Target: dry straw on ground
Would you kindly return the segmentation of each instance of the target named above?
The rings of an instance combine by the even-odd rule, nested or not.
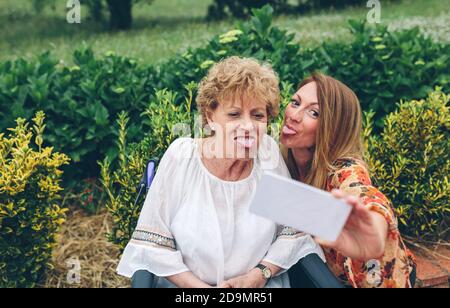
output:
[[[49,271],[45,283],[42,287],[77,288],[106,288],[129,287],[130,283],[129,280],[116,274],[115,270],[117,266],[120,255],[118,248],[106,240],[106,234],[111,230],[111,216],[105,211],[97,215],[89,216],[82,211],[77,209],[69,211],[67,220],[58,235],[58,246],[54,249],[53,258],[54,269]],[[75,259],[78,259],[81,266],[80,275],[80,283],[69,283],[67,278],[69,271],[74,268],[70,261]]]

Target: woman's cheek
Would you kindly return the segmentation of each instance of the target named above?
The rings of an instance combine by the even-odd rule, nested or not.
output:
[[[318,120],[314,118],[308,116],[304,122],[304,127],[307,132],[311,134],[315,134],[315,133],[317,129],[318,124]]]
[[[310,137],[311,143],[315,143],[318,126],[318,120],[316,119],[312,119],[309,124],[309,129],[308,129]]]

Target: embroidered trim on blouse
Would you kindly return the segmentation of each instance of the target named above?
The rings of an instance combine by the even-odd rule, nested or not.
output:
[[[293,228],[289,227],[284,227],[280,233],[279,232],[278,237],[283,236],[295,236],[301,233]]]
[[[137,229],[133,232],[132,239],[136,240],[148,242],[158,244],[158,245],[174,249],[175,251],[176,247],[174,239],[167,237],[163,236],[159,234],[147,231],[141,230],[137,230]]]

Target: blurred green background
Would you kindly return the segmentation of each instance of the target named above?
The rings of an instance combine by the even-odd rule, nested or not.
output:
[[[133,15],[134,21],[131,30],[123,32],[108,32],[104,24],[95,22],[90,18],[85,6],[82,7],[82,24],[67,24],[66,19],[66,0],[58,0],[55,9],[47,6],[40,14],[34,9],[32,0],[1,0],[0,5],[0,61],[22,57],[30,58],[46,50],[51,50],[55,56],[69,63],[74,50],[79,48],[85,43],[99,53],[114,51],[118,54],[142,60],[145,63],[157,63],[191,47],[202,46],[215,35],[223,32],[231,27],[236,21],[230,20],[206,22],[207,9],[213,0],[154,0],[152,4],[140,3],[133,6]],[[329,10],[309,13],[305,15],[279,16],[275,18],[274,24],[293,32],[302,46],[314,46],[323,41],[344,40],[349,39],[350,35],[347,26],[347,19],[364,19],[369,9],[364,6],[366,1],[362,1],[362,5],[337,11]],[[405,0],[397,3],[382,3],[381,19],[382,23],[396,29],[420,26],[423,31],[443,41],[450,41],[450,0]]]

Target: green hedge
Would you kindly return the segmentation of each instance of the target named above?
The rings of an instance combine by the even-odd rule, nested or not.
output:
[[[149,68],[140,68],[134,60],[118,56],[111,53],[97,59],[89,48],[74,52],[74,66],[68,67],[58,62],[47,53],[41,55],[34,62],[21,59],[0,64],[0,129],[5,129],[13,124],[14,119],[18,117],[30,118],[36,110],[43,110],[48,117],[45,139],[58,150],[68,154],[73,162],[65,171],[73,178],[94,176],[98,174],[97,160],[101,160],[104,156],[115,157],[113,140],[118,132],[113,122],[118,112],[126,109],[132,119],[129,135],[133,138],[141,131],[140,115],[153,92],[153,73],[149,72]]]
[[[178,105],[187,92],[184,86],[192,82],[198,83],[214,62],[232,55],[251,57],[270,62],[282,81],[296,85],[306,76],[318,69],[348,84],[357,94],[364,110],[374,110],[377,132],[381,129],[383,116],[394,110],[396,101],[425,97],[428,90],[438,85],[448,89],[450,85],[450,45],[437,43],[425,38],[415,29],[398,32],[390,32],[384,27],[370,27],[364,22],[350,21],[350,29],[353,33],[353,41],[338,43],[324,43],[318,47],[305,49],[295,42],[293,34],[272,25],[273,8],[266,6],[256,11],[249,21],[237,24],[236,29],[215,37],[202,48],[189,49],[186,53],[174,57],[159,66],[138,65],[135,60],[111,54],[95,57],[90,48],[75,52],[74,57],[75,66],[69,67],[56,61],[47,53],[32,61],[19,60],[0,64],[0,130],[12,125],[12,120],[18,116],[29,117],[37,110],[44,110],[49,118],[46,139],[57,150],[68,154],[74,162],[67,171],[69,178],[93,176],[98,174],[97,162],[107,155],[111,160],[118,156],[113,139],[118,133],[114,120],[119,111],[126,110],[130,119],[128,136],[131,141],[140,140],[149,129],[139,115],[155,96],[155,89],[168,89],[180,94],[174,103]]]
[[[370,26],[362,21],[349,21],[349,30],[354,34],[351,42],[324,43],[315,48],[301,48],[294,40],[294,35],[272,25],[272,9],[266,6],[254,11],[254,15],[248,22],[239,24],[235,30],[213,38],[205,47],[188,50],[184,55],[180,55],[161,65],[159,70],[157,87],[170,89],[183,94],[183,85],[193,81],[198,82],[206,73],[210,65],[224,57],[235,55],[252,57],[270,62],[279,75],[281,80],[297,85],[305,77],[314,71],[321,71],[334,77],[350,86],[357,94],[365,111],[371,110],[375,112],[375,131],[381,130],[384,116],[394,110],[396,101],[422,98],[436,86],[450,87],[450,45],[436,43],[420,34],[418,28],[396,32],[390,32],[384,26]]]

